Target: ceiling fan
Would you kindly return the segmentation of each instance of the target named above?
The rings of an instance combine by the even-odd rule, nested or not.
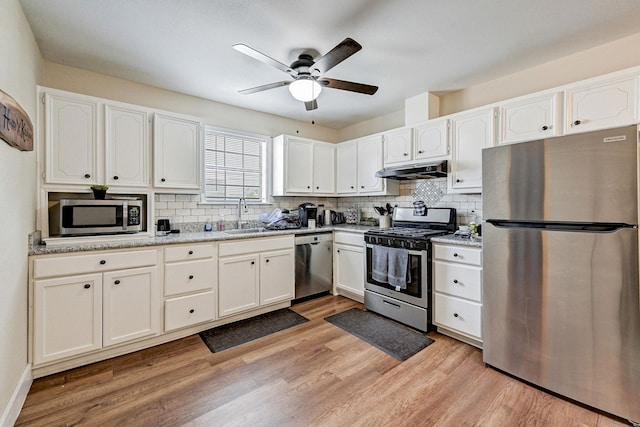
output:
[[[363,48],[361,45],[351,38],[347,38],[315,62],[311,55],[304,53],[299,55],[297,60],[288,66],[244,44],[233,44],[234,49],[268,65],[272,66],[290,75],[291,80],[272,83],[239,91],[242,94],[251,94],[284,86],[288,86],[293,97],[305,103],[306,110],[313,110],[318,108],[316,99],[324,87],[372,95],[376,93],[379,87],[365,84],[322,77],[328,71]]]

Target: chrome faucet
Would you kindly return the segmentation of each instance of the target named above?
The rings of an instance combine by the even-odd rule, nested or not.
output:
[[[244,198],[240,198],[238,204],[238,212],[237,227],[238,229],[242,228],[242,216],[243,210],[245,214],[246,213],[248,212],[248,209],[246,201]]]

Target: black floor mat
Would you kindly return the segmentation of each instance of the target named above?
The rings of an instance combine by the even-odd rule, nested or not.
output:
[[[325,318],[325,320],[335,325],[381,350],[400,361],[404,361],[410,357],[434,342],[435,341],[422,333],[392,320],[372,312],[354,308]]]
[[[212,352],[219,352],[262,337],[297,325],[308,321],[308,319],[288,308],[285,308],[228,324],[224,325],[201,332],[199,335]]]

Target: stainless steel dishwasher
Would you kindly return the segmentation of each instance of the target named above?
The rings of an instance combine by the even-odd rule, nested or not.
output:
[[[321,234],[316,234],[304,235],[295,237],[295,300],[305,299],[329,293],[332,289],[333,277],[333,237],[331,233],[325,233]]]

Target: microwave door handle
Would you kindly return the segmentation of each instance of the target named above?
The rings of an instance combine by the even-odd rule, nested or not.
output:
[[[128,202],[126,201],[124,201],[122,205],[123,211],[122,215],[123,221],[122,228],[123,230],[127,230],[128,228]]]

